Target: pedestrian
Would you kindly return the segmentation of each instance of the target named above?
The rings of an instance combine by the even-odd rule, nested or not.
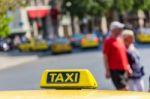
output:
[[[15,37],[13,41],[14,47],[17,48],[20,43],[21,45],[21,40],[19,36],[18,35],[16,36]]]
[[[128,82],[129,90],[132,91],[144,91],[144,83],[142,78],[144,75],[144,71],[142,66],[140,62],[140,59],[139,54],[133,43],[134,43],[134,35],[133,31],[129,30],[124,30],[122,34],[123,36],[124,42],[127,49],[127,53],[128,61],[130,65],[133,72],[132,75],[129,76]]]
[[[119,22],[115,21],[111,23],[110,28],[110,35],[105,39],[103,49],[104,60],[106,72],[106,79],[111,78],[113,83],[115,86],[117,90],[128,90],[127,85],[127,74],[129,74],[129,76],[132,72],[128,63],[128,61],[126,53],[126,49],[122,38],[121,39],[121,34],[124,27],[124,24],[123,24]]]

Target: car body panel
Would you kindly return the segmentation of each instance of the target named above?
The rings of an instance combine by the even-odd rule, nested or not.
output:
[[[82,46],[80,47],[84,48],[97,47],[99,46],[99,43],[94,41],[86,41],[80,45]]]
[[[4,91],[0,92],[0,99],[148,99],[150,98],[150,94],[149,93],[141,92],[135,92],[119,91],[111,91],[95,90],[30,90],[28,91]]]
[[[136,39],[138,42],[145,43],[150,43],[150,33],[149,35],[147,34],[138,34],[136,35]]]
[[[137,29],[136,36],[136,40],[141,43],[150,43],[150,28],[142,28],[138,30]]]
[[[71,45],[67,39],[60,39],[56,40],[51,46],[51,49],[52,53],[61,53],[68,52],[72,52],[72,50],[73,50]]]
[[[53,53],[57,53],[70,52],[72,51],[72,48],[70,44],[53,44],[55,45],[51,45],[51,50]]]
[[[36,51],[37,50],[47,50],[48,48],[48,44],[46,42],[42,41],[43,42],[34,42],[33,47],[32,45],[32,49]]]
[[[24,51],[34,51],[43,50],[47,50],[48,49],[48,45],[45,41],[41,41],[29,40],[31,41],[21,44],[18,46],[19,50]]]
[[[20,44],[18,47],[19,50],[22,51],[29,51],[31,47],[31,44],[29,43],[23,43],[25,44]]]
[[[82,38],[81,44],[81,48],[87,48],[98,47],[99,45],[99,40],[97,36],[90,34],[88,35],[86,35],[86,36]]]
[[[77,47],[79,47],[81,42],[82,37],[83,39],[83,34],[75,34],[71,37],[70,41],[72,45],[72,46]]]

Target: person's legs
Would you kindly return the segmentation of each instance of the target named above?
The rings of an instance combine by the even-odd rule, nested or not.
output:
[[[127,86],[126,86],[123,88],[118,89],[118,90],[123,91],[128,91],[129,90]]]
[[[112,82],[113,82],[117,90],[123,90],[127,91],[129,89],[127,87],[126,74],[124,71],[110,71],[111,75]]]
[[[136,79],[135,82],[136,91],[144,91],[144,81],[141,79]]]
[[[129,91],[135,91],[135,83],[133,79],[129,79],[128,82],[128,87]]]

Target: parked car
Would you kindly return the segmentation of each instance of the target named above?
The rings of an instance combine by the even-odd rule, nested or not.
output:
[[[7,40],[2,40],[1,38],[0,43],[0,51],[9,51],[10,49],[9,44],[5,41]]]
[[[135,35],[136,35],[136,41],[142,43],[150,43],[150,28],[144,28],[142,29],[138,29]]]
[[[83,34],[74,34],[70,39],[71,45],[74,47],[80,47],[81,39],[83,38]]]
[[[54,42],[54,39],[46,39],[46,41],[48,45],[49,48],[49,50]]]
[[[19,50],[24,52],[29,51],[43,51],[48,50],[48,45],[46,41],[45,40],[31,39],[32,40],[28,40],[28,41],[23,43],[18,46],[18,48]]]
[[[88,48],[99,47],[99,38],[94,34],[87,34],[82,38],[81,43],[81,48]]]
[[[51,50],[53,54],[55,54],[67,52],[72,52],[72,50],[73,50],[71,45],[68,39],[64,38],[58,38],[58,40],[57,38],[51,46]]]

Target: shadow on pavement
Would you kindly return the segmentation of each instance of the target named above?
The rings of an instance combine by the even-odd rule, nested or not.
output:
[[[46,55],[50,55],[50,51],[45,51],[39,52],[41,51],[35,52],[21,52],[17,50],[12,50],[14,51],[4,52],[0,52],[0,54],[7,56],[40,56],[38,57]]]
[[[68,55],[66,56],[71,55],[85,53],[93,52],[97,52],[101,50],[101,47],[98,48],[94,48],[86,49],[75,48],[72,53],[66,53],[54,54],[55,55],[51,54],[51,52],[48,54],[44,53],[46,54],[42,54],[38,56],[42,58],[43,57],[56,56],[64,56]]]

